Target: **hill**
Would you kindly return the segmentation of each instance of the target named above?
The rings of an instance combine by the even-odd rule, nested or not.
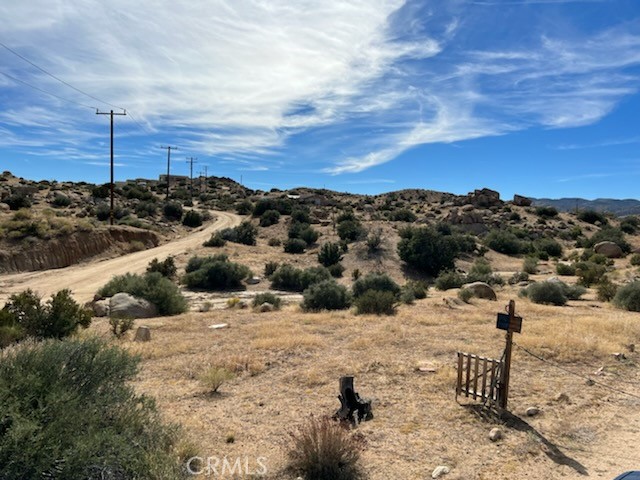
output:
[[[535,206],[551,206],[563,212],[575,211],[577,209],[586,209],[612,213],[617,216],[634,215],[640,214],[640,200],[632,199],[618,199],[600,198],[593,200],[588,200],[580,198],[562,198],[558,199],[540,198],[538,199],[532,199]]]

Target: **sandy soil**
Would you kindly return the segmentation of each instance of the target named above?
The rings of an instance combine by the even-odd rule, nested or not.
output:
[[[109,259],[98,262],[89,262],[60,269],[4,275],[0,276],[0,304],[4,303],[11,294],[19,292],[29,288],[35,291],[45,298],[64,288],[72,289],[73,296],[77,301],[82,303],[92,300],[95,293],[102,286],[113,276],[128,273],[142,273],[153,258],[163,259],[171,255],[175,256],[187,253],[201,246],[203,242],[209,238],[212,232],[239,224],[242,217],[229,212],[212,212],[217,219],[210,224],[197,229],[194,233],[154,248],[125,255],[117,258]]]

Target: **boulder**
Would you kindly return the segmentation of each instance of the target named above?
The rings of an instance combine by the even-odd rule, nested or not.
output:
[[[486,283],[482,282],[474,282],[464,285],[462,288],[466,290],[470,290],[476,298],[488,299],[489,300],[496,301],[497,297],[495,292],[491,286]]]
[[[525,412],[526,416],[532,417],[538,415],[540,412],[539,408],[535,407],[528,407]]]
[[[250,285],[252,285],[257,284],[261,282],[261,278],[256,276],[254,276],[246,280],[246,283]]]
[[[110,316],[115,316],[137,318],[148,318],[157,316],[157,308],[145,299],[137,298],[127,293],[122,292],[116,294],[109,300]]]
[[[149,327],[147,326],[140,326],[136,331],[135,338],[134,336],[134,341],[139,342],[147,342],[151,340],[151,332]]]
[[[502,203],[499,192],[486,188],[484,188],[479,190],[475,190],[466,196],[467,202],[479,207],[488,207],[495,206],[503,204]]]
[[[616,243],[609,241],[598,242],[594,247],[594,251],[598,254],[602,254],[608,258],[619,258],[623,256],[623,251]]]
[[[441,477],[441,476],[446,474],[450,471],[449,467],[445,466],[437,466],[432,473],[431,477],[434,479]]]
[[[517,206],[520,206],[527,207],[532,205],[532,200],[529,198],[516,194],[514,194],[513,200],[513,204]]]
[[[495,442],[499,440],[503,437],[503,434],[501,429],[496,427],[496,428],[491,429],[490,433],[489,434],[489,439],[493,442]]]
[[[109,299],[103,299],[92,302],[91,307],[96,317],[102,317],[109,316],[110,310]]]

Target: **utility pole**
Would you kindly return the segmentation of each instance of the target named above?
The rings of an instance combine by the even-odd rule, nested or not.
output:
[[[170,190],[170,162],[171,150],[177,150],[178,148],[174,146],[162,146],[159,148],[166,149],[168,153],[167,158],[167,175],[166,182],[167,180],[166,194],[166,198],[167,202],[169,200]]]
[[[127,114],[125,109],[122,113],[116,113],[112,110],[109,112],[100,112],[99,110],[95,110],[97,115],[110,115],[110,225],[114,225],[114,119],[114,115],[119,115],[123,116]]]
[[[207,193],[208,185],[208,165],[204,165],[204,172],[205,180],[204,187],[204,191],[205,195]]]
[[[191,201],[193,204],[193,165],[194,161],[196,163],[197,158],[191,157],[186,157],[187,159],[187,163],[191,164],[190,165],[190,191]]]

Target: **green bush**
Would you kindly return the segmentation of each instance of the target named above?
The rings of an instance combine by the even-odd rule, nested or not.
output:
[[[522,240],[521,240],[512,232],[501,230],[493,230],[484,238],[484,244],[489,248],[497,252],[509,255],[516,255],[524,252],[526,248]]]
[[[15,193],[10,195],[2,201],[10,206],[10,210],[18,210],[24,208],[31,208],[31,202],[29,198],[23,194],[19,193]]]
[[[619,308],[635,312],[640,312],[640,281],[635,281],[619,288],[612,302]]]
[[[640,253],[635,253],[637,254],[633,254],[630,259],[630,265],[635,266],[640,266]]]
[[[516,272],[509,278],[508,282],[511,286],[517,284],[521,282],[525,282],[529,280],[529,274],[525,272]]]
[[[214,232],[208,240],[204,242],[203,246],[208,247],[215,247],[219,248],[225,246],[227,241],[225,240],[220,232]]]
[[[304,253],[307,243],[303,240],[299,238],[289,238],[286,242],[284,246],[284,252],[292,254],[299,254]]]
[[[268,245],[274,247],[280,246],[282,242],[281,241],[280,239],[276,238],[270,238],[268,241]]]
[[[157,203],[150,201],[142,201],[136,205],[135,210],[136,215],[140,218],[152,217],[157,214]]]
[[[250,221],[244,221],[238,226],[231,228],[227,228],[220,231],[221,238],[234,243],[238,243],[248,245],[256,245],[257,229]]]
[[[391,221],[408,222],[414,222],[417,220],[417,216],[411,210],[407,209],[400,209],[391,213],[390,218]]]
[[[553,239],[549,238],[542,238],[534,242],[534,247],[537,253],[543,252],[549,257],[562,257],[563,249],[560,243]]]
[[[464,288],[458,291],[458,298],[464,302],[469,303],[471,299],[474,295],[474,293],[471,289],[465,288]]]
[[[363,236],[365,232],[362,226],[359,221],[355,220],[345,220],[338,223],[337,228],[337,232],[340,239],[346,242],[351,242],[355,241],[359,239]]]
[[[625,216],[620,222],[620,228],[624,233],[631,234],[635,234],[640,226],[640,219],[635,216]]]
[[[93,198],[100,199],[104,199],[109,197],[110,195],[110,184],[108,183],[106,184],[105,184],[93,187],[91,191],[91,195]]]
[[[446,270],[441,272],[438,276],[435,281],[435,287],[439,290],[443,291],[455,288],[460,288],[466,281],[465,277],[454,270]]]
[[[70,290],[66,289],[60,291],[53,295],[45,304],[41,304],[41,298],[29,289],[20,293],[11,295],[8,301],[0,312],[0,328],[3,332],[0,336],[5,337],[5,341],[0,341],[0,348],[16,340],[20,340],[26,337],[61,339],[75,333],[79,327],[86,328],[91,324],[91,313],[75,302],[71,296]]]
[[[258,307],[265,303],[272,305],[276,309],[280,309],[282,302],[281,298],[270,292],[264,292],[256,295],[254,298],[252,303],[253,307]]]
[[[184,216],[182,223],[185,226],[193,228],[201,226],[203,222],[203,218],[201,214],[194,210],[189,210]]]
[[[565,276],[572,276],[576,274],[576,268],[574,264],[560,263],[559,262],[556,266],[556,272],[558,275]]]
[[[291,212],[291,219],[292,223],[296,223],[309,224],[311,223],[310,215],[308,210],[300,208],[297,208]]]
[[[258,201],[254,207],[252,213],[254,217],[259,217],[268,210],[276,210],[282,215],[290,215],[292,211],[293,203],[288,199],[279,199],[263,198]]]
[[[169,256],[161,263],[156,257],[149,263],[147,269],[147,273],[158,272],[163,276],[171,279],[176,276],[177,270],[175,263],[174,257]]]
[[[314,229],[310,226],[306,227],[300,232],[300,236],[299,238],[306,242],[307,245],[311,245],[315,243],[318,239],[320,235],[319,232]]]
[[[126,479],[153,480],[161,478],[186,479],[181,460],[175,454],[178,439],[176,427],[164,423],[151,398],[136,393],[131,383],[137,374],[138,359],[121,349],[95,339],[30,343],[0,354],[0,413],[0,471],[4,480],[41,479]]]
[[[266,278],[270,278],[273,273],[277,270],[280,265],[278,262],[270,261],[265,264],[264,270],[264,274]]]
[[[362,314],[391,315],[395,313],[397,298],[392,292],[388,291],[368,290],[355,298],[354,303],[356,307],[356,314]]]
[[[331,265],[328,267],[326,267],[333,278],[340,278],[342,277],[345,270],[345,268],[342,264],[339,263]]]
[[[378,230],[371,231],[367,237],[366,242],[367,250],[370,255],[374,255],[381,250],[383,242],[383,237],[381,229],[376,229]]]
[[[545,219],[549,219],[554,218],[558,216],[558,211],[555,207],[549,206],[540,206],[535,209],[535,213],[540,217]]]
[[[181,221],[183,214],[183,209],[182,205],[178,202],[167,202],[163,207],[163,211],[164,215],[168,220],[175,221]]]
[[[61,207],[62,208],[70,206],[72,202],[70,198],[64,194],[56,193],[51,203],[55,206],[57,207]]]
[[[322,245],[318,254],[318,259],[319,263],[326,267],[339,263],[342,259],[342,251],[339,244],[331,242]]]
[[[348,308],[351,303],[351,298],[347,289],[343,286],[338,284],[333,280],[326,280],[310,285],[304,292],[304,297],[302,307],[308,311],[331,310],[339,310]]]
[[[527,287],[524,291],[526,295],[532,302],[540,304],[565,305],[567,301],[567,298],[564,292],[562,285],[558,282],[542,281],[544,282],[539,282],[533,283]]]
[[[597,288],[597,296],[598,300],[604,302],[608,302],[615,298],[618,289],[617,285],[613,283],[605,276],[598,285]]]
[[[394,299],[398,298],[401,292],[400,286],[386,274],[378,273],[368,273],[366,276],[355,281],[352,287],[353,297],[358,298],[369,290],[374,290],[382,292],[389,292],[393,295]]]
[[[280,218],[280,213],[276,210],[266,210],[260,217],[260,227],[267,227],[278,223]]]
[[[465,283],[478,282],[484,282],[490,285],[504,285],[504,280],[498,275],[493,273],[492,269],[489,263],[486,259],[480,258],[475,261],[466,277]]]
[[[459,247],[456,240],[453,236],[439,233],[435,230],[427,227],[423,227],[417,228],[410,227],[402,229],[399,233],[401,238],[398,244],[398,252],[401,259],[410,266],[433,276],[437,276],[442,270],[452,269],[454,266],[454,261],[459,252]]]
[[[288,264],[280,266],[271,276],[270,279],[272,288],[282,290],[302,292],[313,284],[318,283],[322,281],[331,279],[331,275],[327,269],[323,267],[313,267],[303,270],[294,267]]]
[[[251,272],[249,268],[243,265],[229,261],[227,255],[222,254],[206,257],[192,257],[187,264],[186,273],[183,278],[183,283],[190,288],[199,288],[209,290],[222,290],[241,287],[243,280],[251,276]]]
[[[250,200],[245,199],[236,204],[236,212],[240,215],[248,215],[253,213],[253,204]]]
[[[98,295],[105,297],[110,297],[121,292],[127,293],[133,296],[145,299],[156,306],[160,315],[173,315],[184,313],[187,309],[187,302],[175,283],[158,272],[152,272],[144,275],[140,275],[128,273],[114,277],[98,291]]]
[[[587,223],[594,224],[599,221],[602,225],[606,225],[608,222],[606,217],[601,213],[594,210],[581,210],[577,216],[578,219]]]
[[[536,274],[537,272],[538,260],[534,257],[529,256],[524,258],[523,263],[522,270],[527,273],[530,274]]]
[[[588,287],[601,281],[601,280],[606,273],[606,268],[605,266],[588,261],[584,262],[579,262],[575,264],[576,270],[576,274],[579,278],[578,283],[586,287]]]

